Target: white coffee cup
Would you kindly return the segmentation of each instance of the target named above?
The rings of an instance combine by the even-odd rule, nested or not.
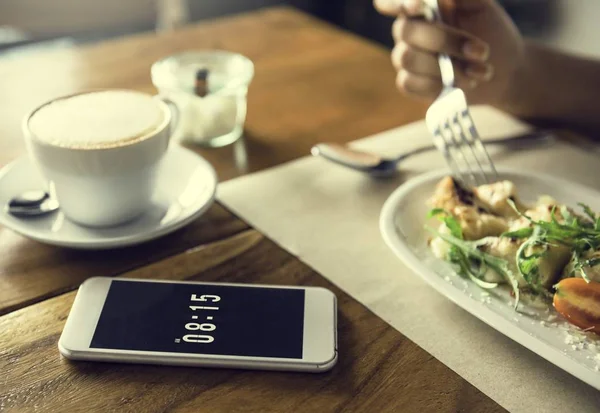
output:
[[[125,90],[98,90],[57,98],[38,107],[24,118],[23,129],[30,156],[48,182],[50,189],[55,193],[61,210],[68,219],[85,226],[102,227],[119,225],[138,217],[150,207],[155,190],[158,168],[168,148],[173,120],[171,107],[156,97],[138,92]]]

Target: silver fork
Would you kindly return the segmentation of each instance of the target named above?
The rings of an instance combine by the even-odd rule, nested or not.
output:
[[[498,179],[498,173],[490,157],[481,140],[470,113],[464,92],[455,86],[455,76],[451,58],[445,54],[439,54],[438,59],[442,80],[444,86],[442,92],[429,108],[426,114],[426,123],[433,136],[433,143],[443,155],[454,176],[465,184],[477,186],[482,184],[491,183]],[[442,21],[437,0],[425,0],[425,16],[428,21]]]

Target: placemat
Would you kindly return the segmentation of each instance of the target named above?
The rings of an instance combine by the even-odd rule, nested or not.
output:
[[[401,164],[399,176],[386,180],[375,180],[358,172],[348,170],[319,158],[308,157],[265,171],[226,182],[218,190],[218,199],[242,218],[327,278],[508,410],[515,412],[590,412],[600,410],[600,392],[587,385],[501,334],[461,309],[439,294],[406,267],[384,244],[378,229],[379,214],[386,197],[403,182],[421,173],[446,166],[439,152],[432,151],[408,159]],[[528,150],[513,151],[491,146],[490,153],[498,165],[530,169],[574,180],[600,190],[600,154],[589,150],[585,151],[568,143],[558,142],[552,145]],[[432,142],[423,121],[382,133],[353,143],[355,147],[392,156]],[[475,107],[473,113],[477,127],[485,138],[507,136],[528,130],[527,125],[489,107]]]

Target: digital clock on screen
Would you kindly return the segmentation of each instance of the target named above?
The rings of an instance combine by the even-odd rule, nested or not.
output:
[[[192,293],[190,300],[193,305],[189,305],[190,311],[194,313],[191,317],[192,320],[199,320],[190,322],[185,325],[185,329],[188,333],[181,338],[176,338],[174,342],[179,343],[182,341],[190,343],[201,343],[206,344],[214,342],[214,337],[210,332],[217,329],[214,312],[219,310],[218,306],[195,305],[194,302],[206,302],[217,303],[221,301],[221,296],[206,294],[198,296]]]

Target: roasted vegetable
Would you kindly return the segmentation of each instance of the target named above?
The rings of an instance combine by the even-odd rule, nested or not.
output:
[[[560,296],[554,296],[553,286],[560,277],[578,277],[590,290],[600,285],[600,218],[589,206],[579,203],[582,213],[578,214],[572,209],[549,198],[541,198],[535,206],[527,207],[519,202],[514,185],[507,180],[474,188],[466,188],[448,176],[439,183],[429,203],[433,207],[428,218],[435,217],[442,222],[437,230],[428,228],[434,235],[429,244],[435,255],[453,263],[458,273],[470,279],[482,288],[494,288],[499,284],[506,283],[512,287],[516,309],[521,294],[549,302],[554,298],[560,308],[568,307],[570,301],[562,302]],[[580,299],[577,303],[588,303],[587,299]],[[582,286],[574,291],[584,291]],[[600,304],[598,304],[598,314],[600,317]]]
[[[600,283],[594,282],[587,282],[581,278],[567,278],[562,280],[555,286],[556,292],[554,295],[553,304],[556,310],[571,323],[587,331],[592,331],[600,335]]]

